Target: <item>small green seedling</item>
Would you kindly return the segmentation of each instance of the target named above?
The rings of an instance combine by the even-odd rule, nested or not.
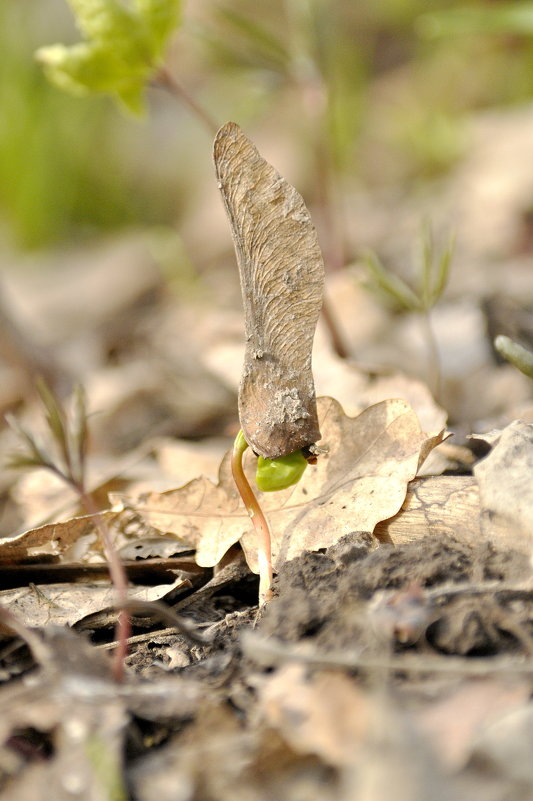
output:
[[[271,556],[271,534],[266,518],[257,499],[250,486],[243,469],[243,455],[249,446],[241,429],[234,442],[231,466],[234,480],[256,532],[258,543],[258,557],[260,581],[259,588],[259,601],[261,605],[271,599],[271,587],[273,574]],[[259,490],[265,492],[283,490],[299,482],[309,461],[300,450],[276,459],[265,459],[259,456],[256,474],[256,482]]]
[[[302,476],[308,464],[308,462],[301,450],[299,450],[285,456],[274,459],[266,459],[262,457],[258,457],[258,461],[256,473],[256,483],[260,491],[265,492],[280,491],[298,483]]]
[[[415,286],[411,285],[383,266],[378,257],[373,253],[366,254],[364,261],[369,277],[369,287],[388,303],[404,311],[420,313],[425,331],[425,336],[428,349],[428,377],[429,383],[436,397],[440,395],[440,363],[437,345],[429,314],[441,297],[447,284],[453,254],[454,244],[452,237],[443,250],[438,252],[429,226],[425,225],[422,232],[420,265]]]

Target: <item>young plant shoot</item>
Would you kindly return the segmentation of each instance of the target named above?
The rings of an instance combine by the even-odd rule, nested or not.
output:
[[[214,161],[219,186],[230,223],[239,267],[245,318],[246,349],[239,393],[239,416],[242,429],[235,441],[232,464],[235,481],[258,535],[260,604],[269,599],[272,579],[271,540],[267,522],[242,470],[242,456],[248,444],[258,457],[257,483],[261,492],[287,488],[300,479],[308,462],[302,451],[320,439],[311,360],[313,338],[322,302],[324,266],[316,232],[302,198],[259,153],[235,123],[229,122],[218,131],[214,144]]]

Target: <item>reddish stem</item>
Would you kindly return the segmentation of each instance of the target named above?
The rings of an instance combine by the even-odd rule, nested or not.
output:
[[[175,98],[184,104],[191,112],[208,130],[211,135],[215,135],[220,127],[214,119],[177,80],[167,69],[161,68],[155,77],[154,82],[156,86],[160,86],[165,89]]]
[[[127,599],[128,580],[124,566],[116,549],[108,528],[102,520],[100,512],[97,508],[91,495],[82,487],[77,487],[82,504],[88,513],[94,517],[96,527],[104,547],[105,556],[108,563],[111,580],[117,596],[117,606],[126,607],[128,598]],[[128,649],[128,640],[131,635],[131,621],[130,614],[122,608],[118,615],[117,623],[115,629],[115,638],[118,644],[113,657],[113,678],[120,683],[124,677],[124,665]]]
[[[244,472],[242,460],[244,452],[248,446],[241,431],[239,431],[234,444],[231,463],[233,478],[256,532],[258,543],[258,548],[257,552],[259,573],[259,606],[271,600],[272,595],[271,586],[273,577],[271,547],[271,534],[266,518],[252,490]]]

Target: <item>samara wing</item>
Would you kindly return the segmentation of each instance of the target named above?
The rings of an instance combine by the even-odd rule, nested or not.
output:
[[[239,390],[239,418],[246,440],[256,453],[266,458],[276,458],[316,442],[320,437],[311,364],[312,343],[322,301],[324,266],[316,232],[301,196],[260,154],[235,123],[229,122],[218,131],[214,144],[214,159],[219,186],[230,222],[239,267],[245,316],[246,349],[243,372]]]

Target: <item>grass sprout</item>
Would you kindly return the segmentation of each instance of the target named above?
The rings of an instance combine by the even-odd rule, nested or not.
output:
[[[47,431],[46,441],[41,442],[33,432],[28,430],[12,415],[6,415],[6,420],[18,438],[22,446],[21,450],[11,453],[8,458],[9,467],[21,469],[42,468],[49,470],[75,490],[85,511],[93,517],[103,545],[118,603],[122,610],[119,614],[116,630],[116,638],[119,644],[115,656],[113,671],[114,677],[119,681],[123,679],[125,657],[127,652],[127,642],[131,628],[129,615],[124,609],[127,603],[127,578],[124,567],[117,552],[109,529],[103,521],[101,515],[87,486],[86,469],[88,438],[88,428],[85,392],[81,386],[76,387],[68,410],[42,378],[37,380],[36,387],[43,409]]]
[[[368,276],[367,286],[385,302],[402,311],[418,313],[421,317],[428,354],[428,382],[436,398],[440,396],[441,375],[439,353],[430,316],[431,311],[440,299],[447,285],[454,248],[454,241],[451,237],[444,249],[439,249],[435,243],[431,227],[425,223],[421,237],[419,266],[414,283],[409,283],[383,265],[377,255],[371,252],[365,254],[364,261]]]

